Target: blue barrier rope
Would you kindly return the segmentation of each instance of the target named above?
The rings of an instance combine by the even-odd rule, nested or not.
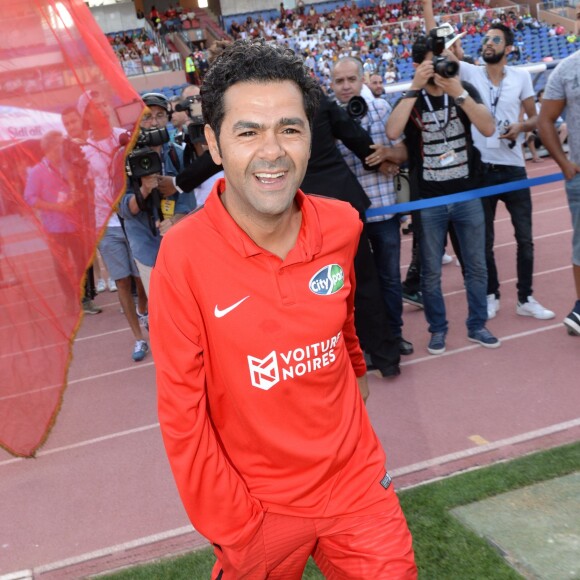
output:
[[[391,205],[383,207],[371,208],[366,211],[366,218],[375,217],[381,215],[399,213],[407,213],[421,209],[456,203],[478,198],[490,196],[521,189],[545,184],[563,180],[564,178],[562,172],[550,175],[534,178],[515,181],[499,185],[489,186],[457,193],[438,197]]]

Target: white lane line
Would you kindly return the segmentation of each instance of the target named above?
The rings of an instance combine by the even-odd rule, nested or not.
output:
[[[557,232],[534,236],[534,241],[543,239],[572,233],[574,231],[571,229],[565,229]],[[515,246],[517,242],[515,240],[499,244],[495,244],[493,249],[503,248],[513,246]],[[401,264],[401,269],[408,269],[410,264]],[[534,275],[541,274],[534,271]],[[452,254],[452,257],[457,257]]]
[[[543,271],[539,272],[534,272],[534,277],[565,271],[573,269],[571,264],[566,266]],[[444,297],[460,294],[465,294],[465,287],[457,290],[444,293]],[[501,281],[501,284],[505,284],[517,281],[516,277],[509,279],[505,279]]]
[[[139,370],[140,369],[154,366],[154,361],[146,363],[141,363],[138,365],[134,365],[98,374],[67,381],[66,386],[69,386],[75,384],[82,383],[96,379],[113,376],[121,373]],[[37,389],[33,389],[28,391],[16,393],[0,397],[0,401],[3,401],[7,399],[31,395],[31,394],[62,387],[64,385],[58,384],[54,384]]]
[[[471,344],[464,347],[445,351],[445,352],[439,355],[429,355],[400,363],[400,366],[408,366],[427,361],[433,361],[445,357],[479,348],[485,348],[478,344]],[[547,326],[531,329],[527,331],[501,337],[497,337],[503,342],[534,335],[538,333],[558,329],[562,329],[562,322]]]
[[[156,534],[140,538],[135,540],[105,548],[45,565],[40,566],[33,569],[34,575],[45,573],[74,565],[95,559],[116,554],[128,550],[144,546],[190,533],[195,531],[194,526],[189,525]]]
[[[91,335],[83,337],[79,337],[75,338],[75,343],[93,339],[96,338],[100,338],[114,334],[122,333],[123,332],[127,332],[131,330],[129,326],[117,329],[109,331]]]
[[[36,458],[55,454],[100,443],[118,438],[159,428],[159,423],[155,423],[153,424],[147,425],[113,433],[99,437],[48,450],[42,450],[37,453]],[[28,459],[23,457],[16,457],[14,458],[0,462],[0,467],[18,462],[24,461]]]
[[[569,421],[556,424],[543,428],[493,442],[486,445],[482,445],[457,452],[445,455],[392,470],[389,470],[390,475],[394,477],[413,473],[462,459],[481,454],[494,450],[546,436],[580,426],[580,417]]]

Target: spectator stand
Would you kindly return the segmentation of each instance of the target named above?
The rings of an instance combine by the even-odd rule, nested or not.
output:
[[[124,71],[128,77],[168,70],[172,69],[170,54],[170,50],[157,32],[151,26],[146,20],[143,28],[111,33],[107,34],[110,44],[117,55]]]

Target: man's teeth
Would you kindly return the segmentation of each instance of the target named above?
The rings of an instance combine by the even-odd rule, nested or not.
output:
[[[265,179],[269,180],[278,178],[284,176],[284,172],[279,172],[281,173],[270,174],[264,173],[260,173],[256,174],[256,177],[260,179]]]

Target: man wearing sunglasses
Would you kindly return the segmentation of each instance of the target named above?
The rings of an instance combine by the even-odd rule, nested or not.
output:
[[[514,33],[508,26],[498,23],[491,26],[482,41],[481,54],[485,66],[475,66],[464,61],[460,63],[460,79],[473,84],[480,94],[483,102],[492,113],[496,126],[495,134],[487,138],[472,125],[472,133],[476,147],[480,150],[484,169],[484,185],[489,186],[527,179],[522,146],[526,133],[535,129],[537,120],[535,105],[535,94],[529,72],[515,67],[507,67],[507,57],[514,49]],[[543,307],[533,296],[532,284],[534,260],[531,193],[529,188],[514,191],[482,199],[486,221],[486,259],[488,274],[487,297],[488,319],[495,317],[500,308],[499,278],[494,253],[494,222],[498,201],[503,201],[514,225],[517,248],[517,314],[544,320],[554,318],[555,313]],[[426,26],[428,30],[436,26],[431,0],[422,0]],[[451,59],[456,58],[455,52],[447,50],[444,55]],[[527,117],[526,121],[519,121],[522,106]]]

